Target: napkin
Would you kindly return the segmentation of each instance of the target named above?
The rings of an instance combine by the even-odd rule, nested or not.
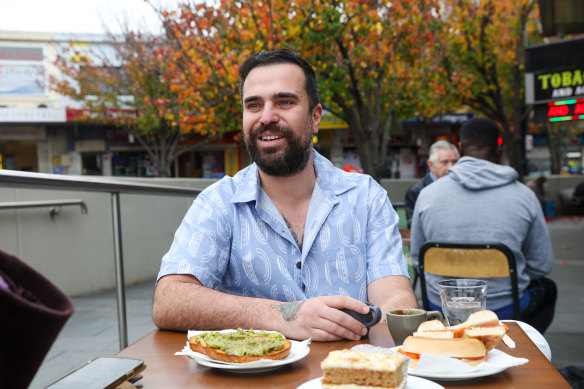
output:
[[[245,365],[247,367],[261,366],[273,364],[276,361],[267,359],[263,359],[255,361],[242,363],[238,363],[226,362],[214,359],[205,354],[198,353],[191,350],[188,339],[201,333],[207,332],[209,331],[198,331],[190,330],[187,334],[187,339],[185,347],[181,351],[177,351],[174,355],[182,355],[191,357],[197,361],[197,359],[201,359],[219,364],[239,366]],[[296,354],[302,352],[311,342],[311,338],[301,341],[290,340],[291,344],[291,348],[290,355]],[[236,330],[223,330],[217,332],[232,332]],[[274,332],[272,331],[264,331],[267,332]]]
[[[448,373],[446,372],[467,373],[485,371],[490,371],[502,367],[506,368],[525,364],[530,361],[525,358],[517,358],[496,349],[494,349],[489,352],[485,361],[476,366],[470,366],[463,362],[453,358],[424,353],[421,357],[419,362],[414,371],[419,374],[426,373]],[[397,354],[397,347],[391,348],[386,348],[375,346],[362,344],[353,347],[352,349],[364,352],[371,352]]]
[[[467,373],[484,371],[488,371],[502,367],[506,368],[516,366],[522,365],[530,361],[525,358],[517,358],[497,349],[493,349],[489,353],[485,361],[476,366],[470,366],[456,359],[431,354],[423,353],[418,364],[415,369],[416,373],[437,373],[452,372]]]

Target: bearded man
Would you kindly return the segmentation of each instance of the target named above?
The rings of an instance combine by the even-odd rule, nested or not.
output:
[[[246,59],[240,67],[244,141],[254,163],[231,177],[226,177],[206,189],[196,198],[178,229],[168,253],[163,257],[153,302],[153,320],[159,328],[184,331],[189,329],[216,330],[239,327],[279,331],[289,338],[322,341],[360,338],[368,332],[363,325],[340,309],[348,309],[362,313],[370,312],[366,301],[379,306],[382,312],[395,308],[416,308],[417,304],[410,282],[397,225],[398,218],[389,201],[386,191],[367,175],[347,173],[335,167],[313,149],[312,138],[317,132],[322,113],[314,70],[302,57],[287,48],[255,54]]]

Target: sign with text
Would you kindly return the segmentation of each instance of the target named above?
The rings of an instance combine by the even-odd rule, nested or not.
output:
[[[55,109],[45,108],[32,109],[22,108],[0,108],[0,123],[64,123],[66,120],[65,108],[53,108]]]
[[[534,88],[535,86],[535,101],[545,101],[563,99],[567,99],[579,96],[584,96],[584,67],[574,67],[561,70],[548,71],[535,73]]]
[[[46,130],[45,126],[0,126],[0,141],[26,140],[46,140]]]
[[[5,61],[44,61],[43,48],[39,47],[28,47],[0,46],[0,60]]]
[[[539,123],[565,121],[584,119],[584,99],[570,99],[572,100],[567,100],[552,102],[545,104],[539,104],[535,106],[535,115],[534,120]]]

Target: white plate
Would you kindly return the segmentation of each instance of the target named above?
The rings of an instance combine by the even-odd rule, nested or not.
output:
[[[255,373],[268,371],[276,369],[280,367],[300,360],[308,355],[310,351],[309,346],[293,340],[289,340],[292,344],[290,353],[286,358],[279,360],[275,360],[267,362],[263,362],[259,366],[253,362],[249,363],[227,363],[220,361],[215,361],[193,355],[190,356],[198,363],[204,366],[220,369],[224,371],[238,373]]]
[[[418,372],[414,369],[408,367],[407,371],[409,375],[439,380],[450,381],[454,381],[465,380],[487,376],[493,375],[505,370],[509,367],[507,366],[484,365],[476,370],[465,372],[455,371],[451,372],[447,371],[435,372],[426,372],[422,371]],[[397,352],[398,347],[391,348],[391,351]],[[490,352],[496,353],[497,349]]]
[[[478,370],[470,372],[461,373],[451,372],[443,372],[437,373],[421,372],[417,373],[414,369],[408,369],[408,374],[428,378],[439,380],[450,381],[456,381],[465,380],[487,376],[493,375],[506,370],[507,367],[496,366],[488,369]]]
[[[407,383],[405,389],[444,389],[444,387],[434,382],[427,380],[423,378],[412,376],[407,376]],[[323,388],[321,384],[322,377],[319,377],[303,384],[296,389],[321,389]]]

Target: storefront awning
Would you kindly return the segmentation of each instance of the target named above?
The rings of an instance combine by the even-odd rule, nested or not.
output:
[[[323,110],[321,120],[319,125],[319,129],[345,129],[349,127],[346,122],[329,112],[330,111]]]

